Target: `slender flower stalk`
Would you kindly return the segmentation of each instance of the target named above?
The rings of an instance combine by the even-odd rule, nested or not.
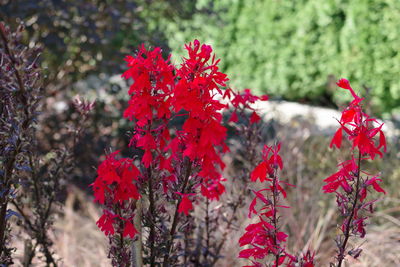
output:
[[[363,112],[361,103],[364,99],[359,97],[346,79],[340,79],[337,83],[338,86],[350,92],[353,98],[350,104],[343,110],[341,118],[339,122],[340,126],[336,132],[331,142],[330,147],[335,147],[340,148],[342,144],[343,132],[346,134],[351,144],[351,159],[338,164],[339,170],[324,180],[325,184],[322,189],[326,193],[335,193],[338,207],[343,219],[343,221],[340,229],[342,233],[336,240],[338,251],[336,257],[336,266],[341,267],[347,255],[347,254],[357,259],[361,254],[362,249],[348,249],[348,242],[351,237],[356,236],[363,238],[366,233],[365,227],[368,214],[373,212],[373,205],[377,200],[365,201],[370,188],[378,192],[385,193],[378,183],[382,181],[379,174],[373,176],[362,170],[362,163],[369,160],[374,160],[378,154],[380,158],[386,150],[386,143],[385,136],[382,130],[383,124]]]
[[[253,191],[255,197],[251,203],[249,209],[249,218],[254,214],[258,216],[258,221],[246,227],[246,232],[239,240],[240,247],[249,246],[251,247],[240,251],[239,257],[250,259],[254,267],[269,266],[268,263],[263,264],[258,261],[265,258],[269,255],[273,257],[272,266],[279,266],[285,263],[289,266],[296,261],[296,257],[288,253],[284,245],[288,236],[286,233],[280,230],[278,212],[278,208],[290,208],[279,204],[280,197],[286,198],[287,194],[282,185],[291,185],[279,179],[278,174],[278,169],[283,169],[283,163],[279,152],[281,145],[278,144],[273,147],[265,146],[263,153],[263,160],[252,172],[250,176],[252,182],[259,180],[266,183],[267,187],[257,191]],[[262,204],[261,208],[257,209],[258,202]]]

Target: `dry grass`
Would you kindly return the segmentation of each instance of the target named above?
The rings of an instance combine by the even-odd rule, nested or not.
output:
[[[68,195],[64,206],[60,212],[61,216],[55,219],[54,229],[51,233],[54,241],[54,250],[57,258],[60,259],[60,266],[87,266],[100,267],[111,266],[107,256],[107,240],[103,233],[98,229],[95,223],[100,216],[101,210],[91,200],[85,193],[76,187],[70,186],[68,191]],[[16,266],[22,266],[23,258],[23,244],[24,236],[22,236],[16,241],[17,251],[16,257],[17,259]],[[36,261],[33,266],[45,266],[37,261]]]

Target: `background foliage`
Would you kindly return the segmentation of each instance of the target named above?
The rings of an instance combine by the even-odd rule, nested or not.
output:
[[[395,0],[328,0],[324,1],[314,0],[285,1],[273,0],[218,0],[212,1],[204,0],[197,3],[196,7],[197,11],[191,19],[168,25],[168,35],[175,37],[168,39],[171,49],[178,51],[182,43],[197,38],[212,43],[222,60],[223,70],[231,77],[233,85],[239,88],[249,87],[268,94],[286,99],[325,105],[341,104],[344,100],[340,91],[336,89],[333,81],[340,77],[344,76],[351,80],[356,88],[368,88],[375,112],[399,111],[400,97],[400,84],[398,77],[400,66],[400,38],[398,31],[400,24],[400,2]]]
[[[65,1],[38,0],[11,1],[1,0],[0,16],[11,26],[21,20],[26,22],[32,40],[43,44],[45,48],[43,66],[47,68],[48,82],[59,88],[67,87],[69,82],[84,78],[90,73],[122,73],[121,58],[132,51],[142,42],[164,48],[165,55],[174,49],[174,54],[179,54],[183,44],[196,38],[212,44],[222,60],[222,70],[232,78],[231,84],[239,89],[249,87],[276,97],[320,105],[338,106],[345,100],[333,83],[338,77],[346,76],[356,87],[368,90],[375,112],[389,114],[400,110],[400,83],[398,79],[400,64],[398,27],[400,27],[400,2],[396,0],[328,0],[324,1],[314,0],[285,1],[275,0],[223,0],[171,1],[149,0]]]

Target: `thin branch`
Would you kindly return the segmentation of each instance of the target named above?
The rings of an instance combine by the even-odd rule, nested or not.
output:
[[[155,237],[155,219],[154,221],[155,215],[155,204],[153,188],[152,181],[152,172],[151,167],[147,168],[147,175],[149,191],[149,195],[150,223],[150,231],[149,235],[150,249],[150,265],[151,267],[155,266],[155,253],[154,249]]]
[[[167,252],[164,256],[163,263],[162,267],[166,267],[168,266],[169,256],[173,242],[174,237],[176,229],[178,223],[179,213],[178,211],[180,203],[181,203],[181,199],[178,200],[176,204],[174,216],[169,235],[169,239],[167,242],[166,250]],[[186,158],[187,166],[186,172],[183,183],[182,188],[180,193],[184,195],[188,182],[192,169],[192,162],[188,159],[190,158]]]
[[[345,238],[340,249],[338,257],[338,263],[337,267],[341,267],[343,261],[345,257],[346,246],[350,236],[350,231],[352,220],[356,211],[356,208],[359,195],[360,178],[361,170],[361,151],[359,151],[358,165],[357,176],[356,186],[355,193],[355,197],[352,204],[351,213],[347,222],[346,227]]]

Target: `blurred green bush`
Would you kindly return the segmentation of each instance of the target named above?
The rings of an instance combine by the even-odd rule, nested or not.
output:
[[[400,111],[400,83],[398,78],[400,71],[400,37],[399,33],[400,23],[400,0],[305,0],[289,1],[267,0],[201,0],[196,5],[197,11],[190,20],[182,20],[178,23],[166,25],[169,44],[174,51],[181,51],[182,43],[198,38],[213,45],[218,57],[222,59],[223,71],[228,73],[232,85],[239,88],[249,87],[285,99],[332,106],[342,104],[344,100],[343,91],[337,90],[334,82],[340,77],[347,77],[357,89],[368,91],[374,112],[385,113]]]
[[[121,63],[124,55],[130,53],[143,41],[148,45],[161,46],[166,54],[172,49],[176,55],[183,52],[181,45],[196,38],[212,44],[222,62],[223,71],[228,73],[234,87],[241,88],[247,87],[284,99],[330,106],[341,105],[345,99],[341,91],[336,89],[335,82],[339,77],[347,77],[358,90],[367,90],[375,113],[390,114],[400,110],[400,84],[398,77],[400,70],[400,34],[400,0],[304,0],[290,1],[268,0],[173,0],[169,1],[155,0],[90,0],[74,1],[28,0],[18,1],[0,0],[0,13],[2,20],[11,25],[21,20],[26,22],[30,38],[36,42],[42,43],[44,48],[43,66],[47,68],[47,82],[55,88],[67,88],[70,82],[84,78],[89,74],[108,73],[122,73]]]

